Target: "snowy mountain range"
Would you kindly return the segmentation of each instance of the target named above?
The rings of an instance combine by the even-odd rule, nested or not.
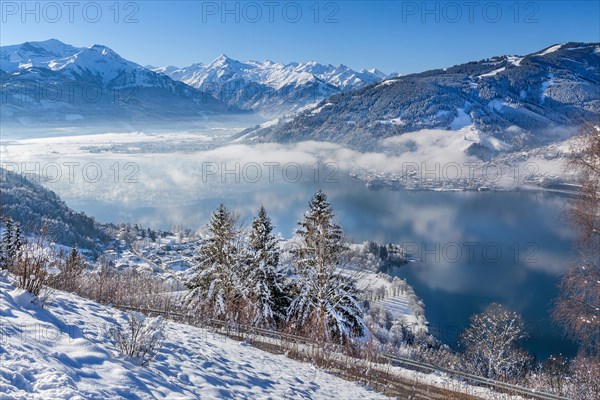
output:
[[[207,94],[162,74],[157,73],[123,58],[108,47],[100,45],[78,48],[53,39],[41,42],[28,42],[17,45],[0,47],[0,73],[2,104],[2,122],[29,125],[43,123],[77,122],[96,123],[122,121],[137,122],[142,121],[180,119],[200,119],[210,115],[226,114],[236,111]]]
[[[486,159],[499,152],[538,146],[559,139],[565,128],[573,128],[584,122],[597,122],[600,110],[600,43],[568,43],[552,46],[527,56],[501,56],[451,67],[393,78],[353,91],[335,95],[303,111],[292,120],[275,124],[267,124],[244,131],[239,136],[239,140],[263,142],[295,142],[307,140],[327,141],[348,145],[356,149],[377,149],[384,139],[427,129],[457,131],[471,142],[466,152]]]
[[[125,123],[132,126],[160,121],[201,121],[212,116],[247,115],[255,112],[263,116],[274,117],[293,112],[332,95],[380,81],[386,75],[376,70],[355,71],[345,66],[322,65],[314,62],[282,64],[270,62],[240,62],[222,55],[207,66],[195,64],[185,68],[170,67],[160,68],[145,67],[124,58],[106,46],[96,44],[80,48],[51,39],[40,42],[32,42],[0,47],[0,91],[3,109],[1,119],[3,123],[25,126],[67,123],[71,125],[86,124]]]
[[[295,142],[305,140],[330,141],[360,149],[377,149],[382,139],[427,129],[458,131],[469,130],[469,153],[486,159],[498,151],[522,149],[555,141],[565,127],[574,127],[583,122],[597,121],[600,105],[600,45],[596,43],[571,43],[555,45],[526,56],[500,56],[441,69],[391,78],[376,70],[355,71],[345,66],[322,65],[314,62],[281,64],[270,61],[238,61],[222,55],[208,65],[196,64],[184,68],[170,67],[158,68],[144,67],[124,58],[106,46],[96,45],[80,48],[53,39],[0,47],[0,93],[2,104],[1,122],[6,125],[30,126],[125,126],[133,130],[141,125],[158,126],[162,123],[170,129],[186,123],[196,125],[215,118],[231,119],[235,114],[243,117],[242,126],[249,126],[266,117],[277,119],[242,132],[237,138],[243,141],[274,142]]]
[[[206,92],[229,105],[257,112],[266,117],[275,117],[294,112],[309,104],[317,102],[332,95],[356,89],[378,82],[387,76],[377,69],[355,71],[344,65],[324,65],[314,62],[281,64],[267,60],[262,62],[252,61],[242,62],[222,55],[207,65],[197,63],[184,68],[172,66],[159,68],[149,67],[174,79]]]

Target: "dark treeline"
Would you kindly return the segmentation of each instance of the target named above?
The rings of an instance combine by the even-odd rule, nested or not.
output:
[[[83,213],[79,213],[72,210],[53,192],[30,180],[19,174],[13,173],[0,168],[0,214],[4,220],[11,219],[20,225],[23,235],[35,235],[44,230],[48,238],[67,246],[77,245],[89,249],[98,249],[100,244],[107,242],[109,238],[94,220]]]

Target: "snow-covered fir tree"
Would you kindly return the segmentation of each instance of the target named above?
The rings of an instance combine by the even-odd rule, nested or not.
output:
[[[14,233],[12,237],[11,243],[9,251],[9,256],[13,259],[16,257],[21,250],[23,246],[23,240],[21,236],[21,229],[20,224],[21,223],[17,222],[15,224]]]
[[[73,245],[69,254],[69,255],[65,261],[64,266],[62,269],[61,274],[64,274],[67,282],[71,284],[75,283],[77,279],[83,272],[85,266],[84,261],[80,255],[77,246]]]
[[[5,228],[2,233],[2,237],[0,241],[0,269],[8,269],[10,266],[12,261],[13,247],[13,222],[11,218],[7,218],[5,222]]]
[[[363,335],[365,327],[359,302],[359,292],[351,279],[343,275],[341,269],[343,254],[348,248],[344,240],[341,227],[334,220],[334,213],[325,193],[318,191],[309,203],[309,209],[305,214],[296,232],[298,247],[294,250],[295,284],[295,292],[288,311],[288,317],[298,325],[322,340],[343,340],[353,335]]]
[[[240,244],[240,230],[237,223],[237,217],[222,204],[221,204],[211,217],[208,228],[208,236],[198,249],[198,264],[194,268],[195,274],[188,283],[189,292],[187,296],[188,303],[193,307],[201,309],[197,311],[207,311],[212,317],[229,317],[228,312],[235,313],[236,305],[243,295],[241,282],[243,271],[243,256]]]
[[[76,245],[73,245],[71,248],[69,255],[66,262],[71,265],[72,265],[76,264],[80,262],[80,258],[78,250]]]
[[[280,253],[278,240],[273,234],[273,225],[264,208],[261,206],[258,215],[253,221],[247,244],[248,248],[246,261],[247,265],[246,278],[247,297],[252,305],[252,316],[254,325],[266,327],[272,327],[275,322],[284,318],[288,300],[286,293],[286,277],[280,269],[279,262]]]

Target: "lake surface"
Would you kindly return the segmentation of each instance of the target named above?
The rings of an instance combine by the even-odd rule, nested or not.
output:
[[[283,237],[290,237],[312,194],[319,189],[325,190],[346,233],[354,241],[373,240],[382,243],[401,243],[414,254],[415,262],[388,272],[407,279],[424,302],[431,331],[444,342],[455,346],[457,333],[463,330],[472,314],[483,311],[491,302],[498,302],[523,315],[531,337],[525,344],[531,353],[542,359],[551,354],[575,355],[576,347],[562,338],[560,329],[553,325],[550,315],[560,276],[576,258],[573,248],[573,233],[565,214],[567,198],[556,194],[533,192],[438,192],[391,190],[370,191],[359,181],[347,177],[338,183],[288,182],[256,185],[228,184],[225,191],[215,187],[215,196],[207,193],[196,202],[182,206],[139,207],[97,202],[93,200],[67,200],[68,204],[95,217],[102,222],[132,222],[147,227],[169,229],[176,224],[197,228],[206,223],[214,209],[221,202],[238,213],[247,224],[263,203]]]

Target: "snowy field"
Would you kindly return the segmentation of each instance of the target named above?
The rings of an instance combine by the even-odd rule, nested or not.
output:
[[[379,399],[384,397],[356,384],[335,377],[305,364],[255,349],[243,343],[212,334],[202,329],[169,322],[166,326],[164,344],[155,360],[146,367],[138,366],[135,361],[122,358],[118,353],[107,332],[122,316],[121,312],[63,292],[54,292],[45,309],[30,303],[31,297],[10,284],[5,275],[0,280],[0,400],[51,400],[65,399],[80,400],[103,399],[211,399],[222,398],[247,399]]]

